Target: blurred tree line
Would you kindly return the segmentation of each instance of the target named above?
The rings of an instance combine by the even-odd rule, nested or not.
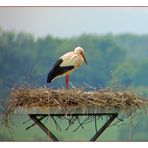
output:
[[[43,86],[58,88],[65,87],[65,78],[60,78],[50,84],[46,84],[47,75],[51,67],[54,63],[60,56],[66,52],[73,50],[75,47],[80,46],[85,49],[86,57],[89,65],[84,65],[79,69],[71,74],[71,81],[74,86],[79,87],[85,87],[84,82],[94,87],[99,88],[103,88],[108,86],[112,86],[120,84],[129,87],[127,86],[133,87],[137,89],[137,91],[143,91],[143,94],[147,96],[148,94],[147,88],[148,84],[148,67],[147,69],[148,61],[148,35],[124,34],[115,35],[111,34],[102,35],[92,34],[84,34],[80,36],[76,37],[68,38],[56,38],[50,35],[43,38],[36,38],[31,34],[23,32],[19,33],[18,34],[12,31],[5,31],[0,27],[0,99],[3,100],[6,98],[4,94],[9,95],[9,90],[13,87],[22,85],[27,84],[38,87]],[[121,139],[126,140],[126,134],[127,128],[125,129],[121,129]],[[144,127],[142,124],[143,131],[144,137],[147,126],[146,127],[147,119]],[[134,136],[136,136],[136,131],[138,134],[138,129],[134,131]],[[136,122],[141,119],[141,116]]]
[[[127,86],[132,86],[136,87],[148,85],[148,81],[147,77],[148,73],[148,67],[147,69],[148,61],[147,57],[148,55],[148,35],[138,36],[139,35],[127,34],[116,35],[110,34],[103,35],[89,34],[84,34],[78,37],[59,39],[61,38],[55,38],[49,35],[43,38],[36,38],[31,34],[22,32],[22,33],[17,34],[14,32],[7,32],[1,29],[0,30],[0,66],[1,70],[0,75],[0,90],[10,89],[16,85],[27,83],[34,85],[41,86],[46,85],[49,87],[65,87],[65,81],[63,78],[59,78],[51,84],[47,84],[46,81],[47,75],[52,65],[60,56],[66,52],[73,50],[75,47],[80,46],[84,48],[88,62],[88,66],[84,65],[79,69],[71,74],[71,81],[74,86],[82,87],[84,86],[83,82],[88,84],[97,88],[110,86],[120,84]]]

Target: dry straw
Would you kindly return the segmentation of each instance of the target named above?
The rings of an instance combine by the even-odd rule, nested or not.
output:
[[[148,104],[147,100],[143,99],[143,97],[139,96],[133,91],[132,92],[129,88],[128,90],[120,89],[112,90],[114,89],[109,88],[87,92],[82,89],[58,89],[56,90],[48,88],[38,88],[24,87],[20,87],[18,88],[14,88],[12,89],[10,94],[10,98],[6,104],[5,112],[3,117],[3,121],[4,125],[8,127],[9,120],[17,107],[30,108],[35,107],[48,108],[50,109],[55,108],[58,110],[64,110],[66,115],[68,108],[73,108],[73,111],[70,113],[73,113],[75,109],[80,108],[83,110],[88,107],[95,108],[93,109],[100,108],[106,110],[118,110],[118,114],[120,111],[129,116],[138,109],[142,109],[146,110],[146,108]],[[76,131],[82,124],[86,120],[91,119],[92,118],[88,117],[81,123],[80,124],[79,118],[76,117],[75,119],[79,121],[80,125],[73,131]],[[69,124],[66,130],[71,126],[71,121]],[[57,121],[54,120],[57,128]],[[35,125],[36,124],[32,124],[28,129],[31,127]],[[69,121],[73,119],[72,117]]]
[[[122,91],[117,90],[115,91],[109,88],[101,90],[96,91],[98,90],[87,92],[86,92],[82,89],[68,89],[70,90],[62,89],[57,89],[57,90],[46,88],[37,88],[19,87],[21,88],[16,88],[11,91],[10,95],[10,99],[7,103],[7,107],[6,108],[7,112],[12,113],[15,109],[17,107],[23,107],[27,108],[34,107],[46,107],[53,108],[57,107],[59,110],[62,109],[64,110],[69,108],[70,107],[100,107],[106,109],[116,109],[124,111],[126,111],[130,109],[134,109],[143,108],[143,106],[147,104],[147,101],[143,100],[142,98],[132,91],[128,90]]]

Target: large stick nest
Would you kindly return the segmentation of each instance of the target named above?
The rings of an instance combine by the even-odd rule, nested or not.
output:
[[[109,110],[118,110],[118,112],[123,112],[123,113],[128,115],[128,116],[136,110],[140,108],[146,110],[147,104],[148,106],[147,100],[146,100],[142,97],[138,95],[133,91],[129,90],[122,90],[118,89],[114,90],[110,89],[110,88],[92,91],[87,92],[82,89],[68,89],[70,90],[63,89],[59,89],[55,90],[47,88],[37,88],[25,87],[21,87],[19,88],[14,88],[11,90],[10,97],[6,105],[6,110],[3,117],[3,122],[5,126],[8,126],[9,120],[17,107],[21,107],[26,108],[28,109],[33,107],[37,108],[38,107],[52,109],[52,108],[56,108],[56,110],[63,111],[64,109],[66,115],[68,109],[71,108],[74,110],[78,108],[80,108],[84,111],[87,107],[91,107],[95,111],[96,108],[107,110],[109,113]],[[80,128],[78,127],[83,127],[83,124],[87,124],[84,122],[88,122],[88,120],[91,120],[90,116],[89,116],[81,123],[78,117],[73,118],[73,116],[68,119],[66,118],[69,124],[66,130],[73,125],[70,123],[73,123],[78,120],[79,126],[73,131],[75,131]],[[55,117],[51,116],[56,126],[56,127],[60,127],[57,122],[54,118]],[[36,124],[33,123],[32,125],[25,129],[27,130]],[[95,115],[95,125],[97,125],[97,120]],[[45,115],[41,116],[40,118],[44,118],[48,115]],[[61,118],[65,120],[65,117]],[[96,128],[95,126],[96,130],[97,132],[97,126]]]
[[[34,107],[45,107],[52,108],[56,107],[60,110],[64,110],[69,108],[70,107],[83,107],[81,108],[88,107],[95,107],[107,109],[116,109],[114,108],[124,111],[126,111],[130,109],[141,108],[148,103],[144,100],[142,98],[132,91],[128,90],[124,91],[115,91],[109,88],[102,90],[97,90],[89,92],[85,92],[84,90],[80,89],[68,89],[70,90],[63,89],[59,89],[55,90],[47,88],[29,88],[23,87],[25,88],[18,88],[12,89],[11,93],[10,94],[10,99],[7,104],[7,110],[12,112],[17,107],[23,107],[27,108]]]

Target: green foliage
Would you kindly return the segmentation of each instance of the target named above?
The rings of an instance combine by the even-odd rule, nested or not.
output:
[[[34,126],[28,130],[26,132],[25,129],[26,128],[32,124],[32,121],[27,122],[26,124],[21,124],[25,121],[28,120],[28,116],[26,115],[13,115],[11,121],[13,124],[9,125],[11,126],[11,133],[10,135],[10,131],[5,128],[2,129],[1,127],[0,132],[0,141],[47,141],[49,140],[47,136],[38,126]],[[61,131],[56,129],[56,126],[54,122],[51,118],[48,118],[48,120],[45,119],[42,121],[50,130],[60,141],[89,141],[96,132],[95,128],[94,123],[93,121],[89,123],[83,125],[83,128],[81,127],[77,130],[74,132],[72,131],[74,130],[80,125],[78,124],[80,123],[76,122],[66,130],[65,130],[68,126],[69,125],[67,120],[56,119],[57,122],[61,124],[60,125]],[[118,135],[117,133],[118,129],[114,126],[110,127],[112,128],[107,129],[107,131],[103,133],[99,140],[98,138],[97,141],[114,141],[118,140]],[[97,122],[97,126],[98,130],[106,121],[106,118],[104,117],[98,121]],[[86,115],[85,117],[79,117],[81,123],[86,119]],[[114,133],[114,135],[111,134]]]
[[[148,86],[148,77],[147,79],[148,73],[148,67],[147,69],[148,64],[148,60],[146,60],[142,61],[139,65],[139,68],[137,72],[135,74],[135,78],[134,76],[135,80],[134,82],[135,86],[140,86],[138,85],[143,86]]]
[[[3,79],[1,82],[1,86],[11,88],[15,84],[20,84],[26,81],[30,84],[33,80],[38,86],[46,84],[46,78],[52,64],[63,54],[68,51],[73,49],[78,46],[82,46],[85,50],[86,54],[89,64],[89,66],[85,66],[80,69],[79,68],[79,72],[75,72],[72,76],[72,81],[74,85],[81,86],[85,82],[89,84],[93,85],[97,87],[100,85],[105,88],[109,83],[111,76],[111,71],[114,71],[119,64],[123,62],[125,55],[125,51],[115,44],[113,40],[111,35],[102,36],[92,35],[83,35],[79,37],[75,38],[67,39],[59,39],[48,36],[44,38],[35,39],[31,34],[21,33],[17,34],[13,32],[9,32],[1,31],[1,35],[0,39],[1,43],[0,49],[1,55],[0,53],[1,59],[0,66],[2,71],[0,75]],[[53,83],[53,87],[63,87],[64,83],[59,79]],[[84,73],[88,74],[84,77]]]
[[[111,87],[112,85],[116,85],[121,84],[125,86],[129,86],[133,85],[135,74],[135,72],[136,74],[138,70],[136,69],[138,69],[136,65],[138,64],[132,60],[127,60],[125,61],[115,69],[115,70],[112,74],[112,78],[110,82]]]
[[[144,35],[124,34],[118,35],[108,34],[104,35],[88,34],[84,34],[78,37],[66,38],[61,39],[59,38],[55,38],[49,35],[44,38],[36,38],[32,35],[24,32],[17,34],[12,31],[7,32],[0,28],[0,100],[8,99],[7,98],[9,95],[9,89],[16,86],[21,85],[27,84],[31,85],[40,86],[46,85],[48,87],[55,87],[53,88],[65,87],[65,78],[59,78],[51,84],[47,84],[46,81],[47,75],[51,67],[58,58],[66,52],[73,50],[75,47],[80,46],[85,49],[86,57],[89,65],[84,65],[79,69],[71,74],[71,81],[74,86],[79,87],[85,87],[84,82],[88,84],[97,88],[103,87],[112,86],[119,84],[132,87],[139,93],[145,96],[148,96],[148,81],[147,77],[148,73],[148,67],[147,69],[148,62],[147,58],[148,54],[148,35]],[[145,137],[145,129],[146,124],[142,124],[138,122],[138,121],[143,119],[137,119],[137,128],[135,128],[135,135],[140,128],[140,124],[144,129],[141,134],[141,140],[147,140]],[[126,129],[122,131],[119,131],[118,135],[122,140],[126,140]],[[1,134],[0,137],[5,138],[2,140],[9,139],[9,137],[3,137]],[[123,136],[120,136],[122,132]],[[39,138],[38,136],[35,138]]]
[[[148,121],[147,114],[145,114],[140,111],[140,112],[135,114],[134,116],[133,114],[133,117],[128,119],[125,123],[126,123],[126,125],[119,129],[119,139],[121,139],[121,141],[148,141],[148,137],[147,135],[148,129],[148,125],[147,127]]]

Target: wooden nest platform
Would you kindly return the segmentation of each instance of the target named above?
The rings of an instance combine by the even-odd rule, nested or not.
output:
[[[101,112],[109,112],[113,111],[120,112],[131,112],[137,109],[142,108],[146,105],[147,105],[147,101],[142,98],[132,91],[128,90],[122,91],[117,90],[115,91],[109,88],[101,90],[98,90],[86,92],[82,89],[68,89],[70,90],[62,89],[58,89],[56,90],[48,88],[33,88],[22,87],[18,88],[13,88],[10,94],[10,99],[7,103],[6,111],[7,110],[10,114],[10,112],[32,114],[40,113],[47,114],[72,113],[76,113],[76,112],[80,113]]]
[[[86,124],[94,121],[95,125],[96,134],[89,141],[95,141],[112,122],[116,117],[119,121],[114,124],[124,120],[118,118],[119,113],[123,115],[129,116],[138,109],[146,109],[147,105],[147,100],[145,100],[134,92],[130,90],[113,90],[110,88],[92,91],[87,92],[82,89],[58,89],[56,90],[48,88],[38,88],[22,87],[18,88],[14,88],[11,90],[10,97],[5,107],[5,112],[3,118],[3,122],[6,127],[9,122],[8,122],[12,114],[24,114],[28,115],[30,119],[23,123],[29,122],[31,119],[34,123],[27,127],[26,130],[27,130],[36,125],[38,125],[54,142],[59,140],[49,129],[45,126],[41,120],[48,119],[48,115],[54,121],[56,129],[61,131],[60,124],[57,122],[60,120],[65,120],[69,123],[65,130],[68,130],[75,122],[79,124],[76,128],[74,128],[73,132],[77,130],[81,127],[84,128],[83,126]],[[103,116],[106,116],[108,118],[98,131],[97,124],[98,120],[102,119]],[[86,118],[78,118],[82,116]]]

